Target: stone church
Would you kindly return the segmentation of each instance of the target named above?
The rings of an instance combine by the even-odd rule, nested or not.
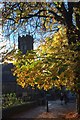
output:
[[[23,96],[21,95],[24,94],[26,90],[26,89],[21,88],[21,86],[19,86],[16,82],[16,78],[17,77],[13,76],[11,69],[14,67],[12,63],[8,63],[10,64],[3,64],[2,67],[2,94],[4,94],[14,92],[19,96]],[[27,36],[21,36],[23,37],[19,36],[18,39],[18,49],[20,49],[24,55],[27,51],[28,50],[32,50],[33,48],[33,37],[29,35],[25,35]]]

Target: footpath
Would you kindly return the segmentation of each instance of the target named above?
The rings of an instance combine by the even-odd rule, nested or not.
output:
[[[79,118],[74,119],[76,115],[76,103],[75,102],[71,102],[66,105],[65,104],[61,105],[61,103],[58,99],[57,101],[49,101],[48,105],[49,107],[49,112],[46,112],[46,106],[40,106],[29,110],[14,116],[12,116],[12,118],[16,118],[20,119],[20,118],[24,119],[27,118],[25,119],[29,118],[32,119],[30,118],[35,118],[35,119],[39,118],[43,119],[41,118],[53,118],[53,120],[66,120],[64,119],[72,120],[72,119],[76,120],[80,120],[80,118],[78,119]]]

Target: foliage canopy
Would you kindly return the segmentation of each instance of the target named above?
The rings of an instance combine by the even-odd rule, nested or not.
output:
[[[11,43],[12,45],[11,38],[9,43],[7,43],[10,48],[9,47],[8,51],[15,48],[16,42],[18,40],[14,39],[18,36],[16,36],[17,31],[19,35],[26,34],[30,34],[36,37],[33,38],[40,38],[37,36],[41,34],[42,37],[46,37],[46,35],[54,34],[52,33],[57,30],[58,30],[58,25],[62,25],[66,26],[67,31],[68,43],[71,44],[72,42],[75,43],[78,41],[79,41],[80,35],[80,2],[66,2],[68,3],[62,2],[5,2],[3,3],[2,14],[2,19],[3,31],[4,35],[9,37],[12,38],[11,35],[13,35],[14,42],[12,43],[14,44],[12,48]],[[1,49],[5,47],[6,46],[2,46]],[[4,43],[4,40],[3,41]]]
[[[63,85],[67,87],[68,89],[72,89],[75,90],[79,89],[80,85],[79,80],[78,81],[75,75],[75,70],[79,69],[77,68],[77,64],[76,60],[77,58],[80,59],[80,55],[78,51],[75,51],[76,46],[75,44],[71,45],[68,45],[68,41],[66,35],[66,28],[62,27],[61,27],[59,31],[53,35],[49,37],[46,38],[44,42],[41,42],[40,46],[34,51],[27,52],[26,55],[21,55],[21,53],[19,52],[17,53],[15,59],[16,57],[14,64],[16,66],[14,70],[14,75],[18,76],[17,77],[17,80],[18,84],[22,86],[23,88],[29,85],[31,85],[34,89],[35,85],[37,88],[46,90],[46,91],[52,88],[54,87],[52,86],[58,86],[56,87],[60,88],[62,84]]]

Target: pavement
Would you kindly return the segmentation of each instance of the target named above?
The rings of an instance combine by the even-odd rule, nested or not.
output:
[[[69,114],[74,113],[76,113],[76,103],[75,102],[71,102],[66,105],[63,103],[63,105],[61,105],[61,101],[57,100],[58,101],[49,101],[48,104],[49,108],[49,112],[46,112],[46,106],[39,106],[29,110],[26,110],[26,111],[16,115],[12,116],[12,118],[19,118],[17,119],[22,118],[24,119],[25,118],[64,118],[65,115],[71,113]],[[59,120],[61,119],[57,119]]]

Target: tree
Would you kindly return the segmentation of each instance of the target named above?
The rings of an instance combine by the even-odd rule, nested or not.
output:
[[[46,91],[47,91],[55,86],[61,89],[61,85],[65,86],[66,88],[74,91],[77,93],[80,87],[80,83],[78,79],[75,74],[75,70],[77,70],[79,73],[79,68],[77,68],[77,64],[76,60],[77,58],[80,59],[80,54],[76,51],[74,51],[76,47],[76,45],[75,44],[70,46],[69,44],[68,46],[68,41],[66,35],[66,30],[65,28],[61,28],[59,31],[52,36],[45,39],[45,42],[41,43],[37,50],[36,51],[32,51],[28,53],[25,55],[21,55],[20,51],[19,54],[18,52],[15,58],[16,58],[14,64],[16,66],[14,70],[14,75],[18,76],[17,77],[17,80],[18,84],[22,86],[23,88],[29,85],[33,87],[34,89],[35,85],[38,89],[43,89]],[[51,47],[48,47],[49,46]]]
[[[32,29],[35,28],[34,31],[35,33],[36,29],[41,30],[48,32],[48,31],[52,32],[55,25],[59,26],[60,24],[66,26],[67,30],[67,36],[69,45],[71,45],[71,43],[74,43],[78,45],[77,46],[75,49],[75,51],[79,52],[80,50],[80,44],[77,44],[78,43],[76,42],[80,40],[80,23],[79,25],[80,19],[80,10],[79,6],[80,2],[67,2],[66,6],[64,2],[56,2],[48,3],[50,2],[45,3],[37,2],[27,3],[29,2],[10,3],[12,2],[8,3],[5,2],[4,4],[2,13],[3,17],[3,23],[4,29],[2,29],[10,34],[7,35],[9,35],[20,27],[24,24],[24,26],[28,26],[28,25],[32,26]],[[79,75],[79,71],[77,67],[77,70],[75,68],[75,73],[78,80],[78,82],[80,77]],[[80,91],[78,88],[78,98],[79,104],[80,102]],[[79,65],[79,59],[76,59],[77,66]],[[79,105],[79,112],[80,114],[80,103]],[[34,20],[35,22],[32,21]]]
[[[68,41],[69,43],[74,42],[74,43],[79,40],[80,34],[80,23],[79,25],[80,17],[80,10],[79,6],[80,2],[67,2],[66,6],[65,3],[65,2],[33,2],[30,3],[26,2],[22,2],[16,3],[12,2],[6,3],[8,2],[4,2],[4,6],[2,11],[3,21],[3,25],[7,25],[6,26],[4,30],[6,29],[6,33],[7,31],[9,35],[10,34],[15,30],[18,28],[26,25],[27,27],[30,24],[31,27],[35,28],[34,33],[36,29],[36,28],[40,28],[46,31],[46,30],[50,30],[52,31],[53,24],[56,23],[62,24],[66,26],[67,27],[67,31]]]
[[[22,32],[29,33],[27,34],[31,33],[33,35],[38,34],[36,31],[40,32],[41,30],[41,34],[44,33],[49,33],[46,35],[52,34],[55,32],[53,31],[58,29],[56,29],[59,25],[63,25],[66,26],[67,30],[68,43],[70,44],[73,43],[71,42],[76,43],[76,41],[79,41],[80,35],[80,23],[79,25],[80,17],[80,10],[79,6],[80,2],[67,2],[67,4],[64,2],[5,2],[3,3],[2,14],[2,20],[3,30],[3,34],[8,37],[13,33],[15,35],[17,31],[20,35]],[[14,42],[14,46],[12,47],[11,45],[11,50],[13,47],[14,50],[15,46],[15,39]],[[44,38],[46,36],[45,34]],[[39,35],[35,35],[37,36]],[[9,44],[8,42],[7,44]],[[11,43],[12,45],[12,42]],[[79,47],[78,48],[79,50]]]
[[[17,31],[20,35],[23,32],[31,33],[31,34],[35,35],[36,31],[40,32],[41,30],[41,34],[44,33],[48,33],[48,36],[51,32],[52,34],[60,24],[66,26],[67,30],[68,43],[70,44],[73,43],[71,42],[76,43],[76,41],[79,41],[80,35],[80,23],[79,25],[80,17],[80,10],[79,6],[80,2],[67,2],[67,4],[64,2],[5,2],[3,3],[2,14],[2,18],[3,32],[5,36],[9,36],[13,33],[15,34]],[[14,45],[15,47],[15,43],[14,41]]]

